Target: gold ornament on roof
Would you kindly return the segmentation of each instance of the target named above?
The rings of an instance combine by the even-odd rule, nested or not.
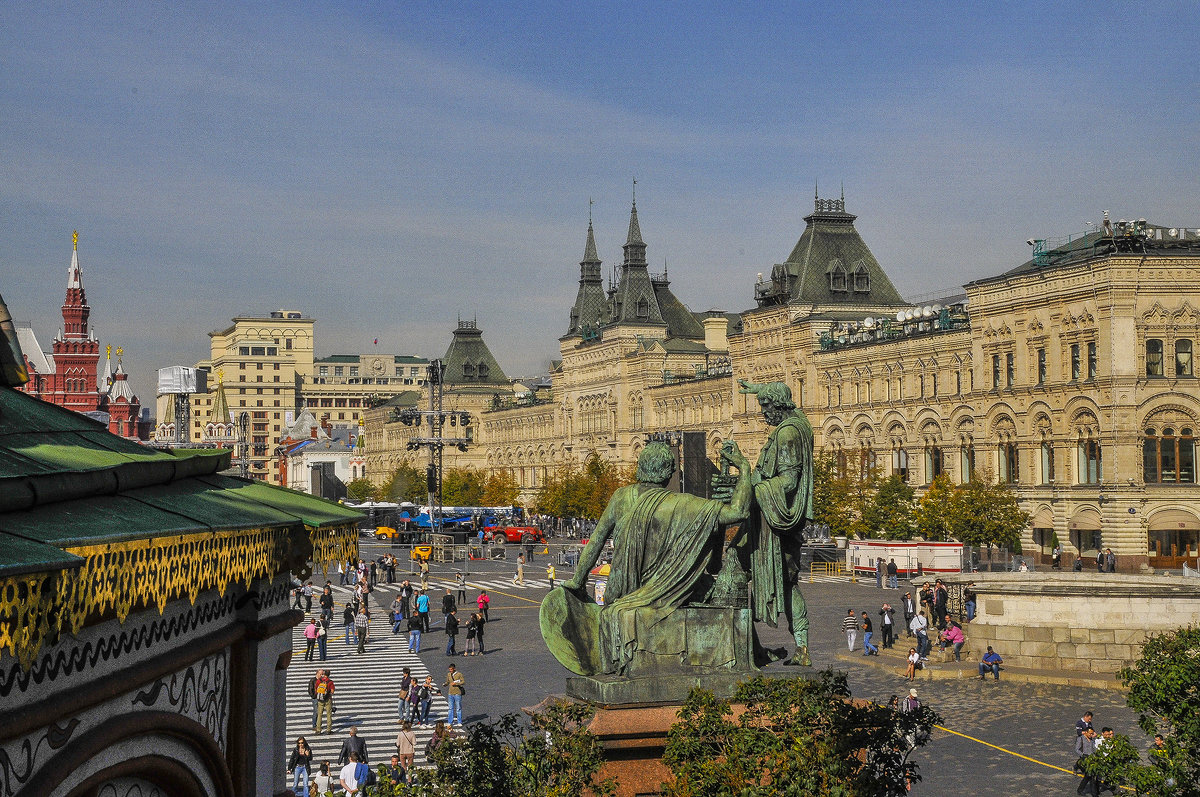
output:
[[[111,359],[112,350],[112,346],[111,344],[106,346],[106,359]]]
[[[73,251],[77,251],[78,238],[78,234],[77,230],[73,232],[72,238],[73,240]]]

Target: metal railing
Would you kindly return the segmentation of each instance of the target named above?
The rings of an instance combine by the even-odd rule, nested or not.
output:
[[[810,564],[810,572],[809,581],[811,584],[816,576],[825,576],[844,577],[848,575],[845,566],[844,562],[814,562]]]

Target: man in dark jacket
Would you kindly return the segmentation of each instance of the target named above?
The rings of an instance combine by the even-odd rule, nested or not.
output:
[[[349,737],[344,741],[337,762],[340,766],[349,762],[351,753],[356,753],[360,762],[365,764],[369,763],[365,741],[357,735],[357,726],[349,728]]]

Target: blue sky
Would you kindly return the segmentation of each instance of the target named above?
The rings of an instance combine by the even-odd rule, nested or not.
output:
[[[195,361],[208,353],[208,333],[242,313],[295,308],[317,317],[318,355],[378,350],[439,356],[458,317],[475,317],[509,375],[535,373],[556,357],[577,283],[591,198],[600,255],[607,269],[620,262],[635,175],[640,219],[653,271],[668,266],[676,294],[694,310],[750,308],[755,275],[784,260],[802,231],[816,180],[824,197],[844,191],[862,234],[903,295],[925,294],[1005,270],[1028,258],[1027,238],[1077,233],[1102,213],[1200,227],[1200,74],[1195,4],[1030,4],[536,3],[522,4],[430,3],[225,3],[3,4],[0,21],[0,290],[17,321],[31,321],[46,346],[59,324],[73,229],[77,229],[93,322],[103,342],[121,345],[145,403],[155,367]]]

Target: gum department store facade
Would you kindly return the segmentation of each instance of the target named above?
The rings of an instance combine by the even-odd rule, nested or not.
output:
[[[917,308],[902,299],[856,230],[842,200],[818,200],[792,253],[752,287],[757,307],[739,314],[692,313],[673,295],[666,275],[650,275],[635,204],[616,284],[604,289],[593,231],[589,224],[577,295],[550,390],[531,402],[498,401],[504,387],[463,373],[458,359],[446,368],[446,408],[473,413],[475,444],[465,453],[446,451],[445,465],[511,470],[531,498],[549,472],[594,453],[623,467],[633,463],[650,432],[701,432],[713,462],[722,441],[733,436],[752,459],[766,434],[755,403],[737,392],[736,379],[785,381],[813,423],[817,446],[851,469],[874,463],[886,475],[899,472],[919,491],[941,472],[958,483],[974,472],[1012,484],[1033,521],[1024,536],[1024,551],[1048,557],[1055,531],[1070,563],[1075,556],[1094,557],[1098,547],[1112,547],[1120,569],[1178,567],[1185,557],[1195,558],[1200,530],[1194,436],[1200,421],[1193,348],[1200,335],[1200,230],[1121,222],[1061,243],[1034,241],[1034,259],[1006,273],[967,284],[963,292]],[[421,465],[422,455],[404,449],[412,429],[386,420],[391,406],[365,412],[369,476],[380,483],[402,459]]]

